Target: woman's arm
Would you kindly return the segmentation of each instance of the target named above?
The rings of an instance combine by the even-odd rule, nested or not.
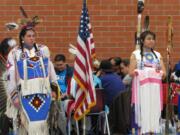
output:
[[[8,78],[7,76],[8,80],[7,91],[8,96],[10,96],[11,100],[16,108],[19,108],[20,104],[19,96],[18,93],[19,92],[18,89],[17,85],[19,77],[18,76],[16,65],[16,61],[14,56],[14,54],[15,56],[14,51],[11,51],[8,56],[7,63],[7,72]]]
[[[137,62],[134,54],[132,54],[130,58],[130,62],[129,71],[129,75],[133,77],[135,74],[134,70],[137,68]]]

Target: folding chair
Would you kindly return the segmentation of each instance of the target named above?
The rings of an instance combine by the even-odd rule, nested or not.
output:
[[[105,106],[104,97],[104,93],[103,89],[101,89],[97,88],[96,91],[96,106],[95,106],[91,109],[90,113],[87,114],[86,117],[91,116],[104,116],[104,120],[103,131],[105,135],[106,132],[107,130],[108,135],[110,135],[110,130],[109,126],[108,115],[109,111],[107,106]],[[71,135],[70,130],[71,132],[71,119],[68,123],[68,135]],[[75,121],[76,128],[77,132],[77,135],[81,134],[80,133],[79,130],[79,126],[77,121]]]
[[[108,117],[108,112],[109,114],[108,109],[108,108],[109,107],[105,106],[104,97],[104,93],[103,89],[101,89],[97,88],[96,91],[96,106],[95,106],[91,109],[90,113],[89,113],[85,116],[94,116],[92,115],[104,116],[104,125],[103,127],[104,131],[103,129],[104,134],[105,134],[107,130],[108,135],[110,135],[110,131]]]

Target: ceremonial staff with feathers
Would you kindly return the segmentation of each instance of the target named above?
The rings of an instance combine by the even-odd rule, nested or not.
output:
[[[172,90],[170,85],[171,81],[170,83],[171,67],[171,56],[173,45],[173,33],[172,20],[172,16],[169,16],[168,19],[168,23],[167,38],[167,63],[166,61],[167,68],[166,66],[167,70],[167,78],[166,76],[167,86],[168,86],[167,89],[167,94],[168,92],[167,97],[166,112],[166,120],[165,131],[166,135],[168,135],[169,131],[169,120],[172,119],[173,110],[173,106],[171,104],[171,90]]]
[[[144,1],[146,0],[138,0],[137,5],[137,15],[138,13],[137,20],[137,31],[135,33],[135,49],[140,49],[140,36],[142,31],[141,22],[142,17],[142,13],[144,9]],[[147,27],[143,29],[148,29],[149,27],[149,17],[146,17],[144,22],[145,26],[143,27]],[[136,123],[132,122],[133,127],[132,130],[132,134],[135,134],[135,127],[137,126],[133,125]]]
[[[138,0],[137,7],[138,19],[137,28],[137,32],[135,34],[136,39],[135,37],[136,40],[136,49],[139,49],[140,47],[140,41],[141,27],[141,23],[142,13],[144,9],[144,0]]]

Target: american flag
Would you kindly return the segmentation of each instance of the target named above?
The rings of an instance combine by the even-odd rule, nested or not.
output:
[[[82,11],[80,22],[79,33],[78,32],[77,43],[77,52],[74,65],[74,77],[76,81],[77,85],[76,93],[74,111],[75,109],[74,117],[77,121],[78,120],[84,117],[96,103],[96,99],[95,90],[93,83],[93,79],[92,66],[92,59],[95,55],[95,50],[92,32],[89,18],[88,11],[86,4],[86,1],[84,1]]]

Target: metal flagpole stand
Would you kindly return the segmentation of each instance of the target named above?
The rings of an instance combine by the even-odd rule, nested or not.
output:
[[[70,121],[71,117],[68,121],[67,125],[68,127],[68,135],[71,135],[71,119]]]
[[[110,135],[110,134],[109,121],[108,120],[107,111],[105,109],[105,124],[107,128],[107,131],[108,135]]]
[[[86,116],[84,116],[83,121],[83,135],[86,135]]]
[[[76,119],[76,123],[77,135],[80,135],[79,131],[79,127],[78,122]]]

